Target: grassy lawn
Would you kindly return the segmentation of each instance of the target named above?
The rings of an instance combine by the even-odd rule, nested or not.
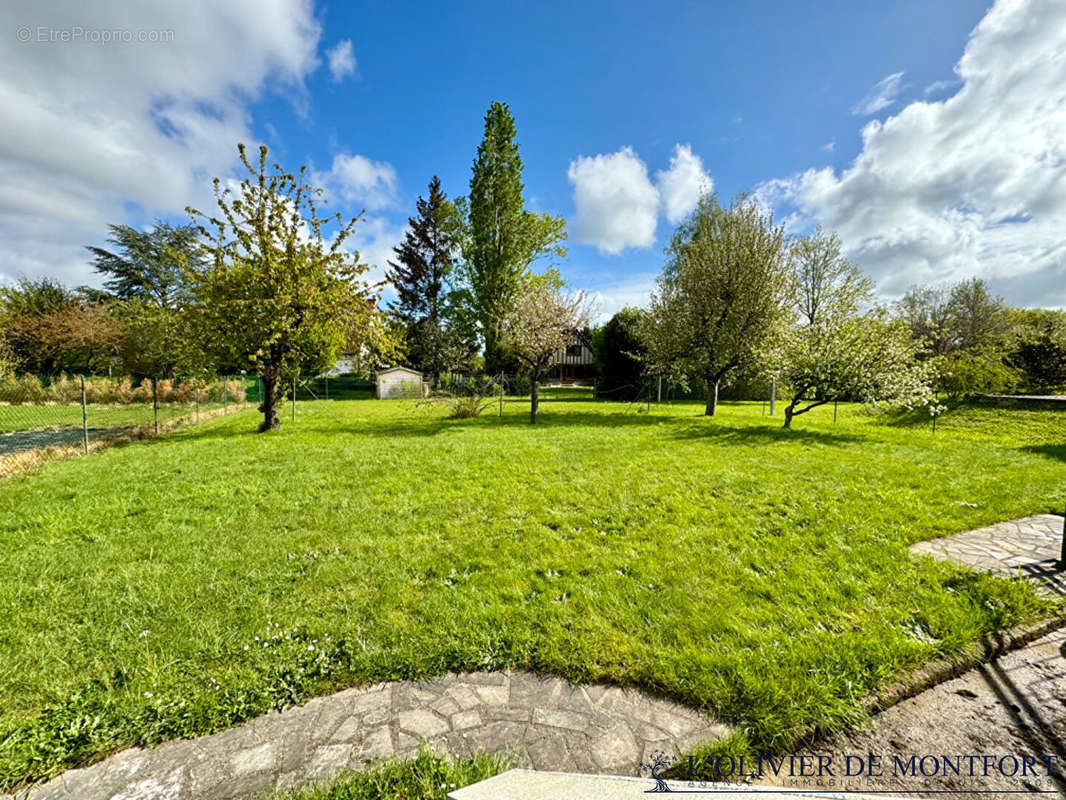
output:
[[[81,428],[83,423],[81,406],[56,404],[46,405],[18,405],[0,404],[0,434],[24,430],[59,428]],[[89,428],[135,427],[153,425],[153,410],[151,404],[89,404],[86,408]],[[182,416],[194,415],[196,409],[195,404],[159,404],[158,415],[160,423]],[[200,412],[223,408],[221,403],[205,403],[200,406]]]
[[[862,697],[893,677],[989,632],[1049,611],[1027,586],[908,557],[907,543],[1063,506],[1064,417],[1053,411],[958,409],[945,415],[933,436],[927,418],[885,420],[844,405],[835,424],[831,405],[799,418],[790,433],[762,414],[762,404],[724,403],[716,419],[704,419],[696,404],[636,408],[549,394],[538,428],[527,425],[528,402],[509,399],[504,414],[457,422],[408,401],[347,400],[297,404],[297,422],[272,435],[256,435],[254,410],[219,418],[168,436],[41,468],[0,482],[0,786],[12,786],[133,743],[208,732],[315,694],[364,681],[431,675],[453,669],[522,668],[645,687],[712,711],[737,725],[758,749],[783,748],[797,737],[857,720]]]
[[[455,789],[476,783],[506,770],[508,766],[498,759],[484,755],[468,759],[449,760],[428,751],[422,751],[412,758],[393,762],[346,774],[323,785],[317,785],[288,792],[278,792],[269,800],[446,800],[447,794]]]

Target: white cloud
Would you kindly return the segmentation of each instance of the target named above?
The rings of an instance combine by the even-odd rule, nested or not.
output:
[[[576,211],[576,237],[579,242],[595,245],[602,253],[616,254],[628,247],[648,247],[654,242],[659,206],[659,193],[649,179],[646,165],[629,146],[615,153],[598,155],[591,157],[581,156],[571,163],[568,170],[568,178],[573,185]]]
[[[593,310],[590,316],[595,325],[606,322],[616,313],[626,307],[647,307],[651,292],[655,285],[657,273],[642,273],[630,275],[621,280],[612,275],[608,282],[608,287],[595,290],[586,290]]]
[[[668,170],[656,172],[656,180],[665,216],[668,222],[676,224],[693,210],[702,195],[711,191],[713,187],[713,181],[704,169],[702,159],[698,156],[693,154],[689,145],[676,144]]]
[[[959,85],[959,81],[957,80],[941,80],[935,81],[924,88],[923,93],[926,96],[938,93],[955,87]]]
[[[901,71],[887,76],[872,87],[864,98],[857,103],[852,109],[852,114],[858,116],[869,116],[875,114],[879,111],[894,104],[901,88],[901,81],[904,73]]]
[[[356,70],[356,60],[354,55],[352,42],[346,39],[339,42],[333,47],[326,51],[327,62],[333,81],[340,82],[346,76],[354,75]]]
[[[956,94],[938,102],[914,102],[883,122],[869,122],[862,131],[863,149],[850,167],[838,174],[832,168],[814,169],[758,187],[763,198],[802,216],[808,224],[818,222],[839,232],[851,256],[877,279],[884,295],[896,295],[912,284],[957,280],[975,275],[986,279],[1011,302],[1066,305],[1066,62],[1061,42],[1066,41],[1066,4],[1044,0],[999,0],[974,29],[956,70],[962,85]]]
[[[596,246],[603,253],[616,254],[627,248],[646,248],[654,243],[660,211],[674,225],[694,209],[701,195],[713,189],[713,181],[704,168],[702,159],[693,153],[689,145],[676,144],[668,169],[656,171],[656,184],[651,183],[645,162],[628,146],[614,153],[579,157],[569,165],[568,178],[573,186],[576,212],[576,238],[579,242]]]
[[[134,4],[118,1],[94,3],[89,17],[83,2],[59,0],[47,3],[3,3],[0,12],[0,56],[0,174],[0,236],[6,249],[1,270],[6,274],[51,275],[72,285],[92,279],[83,245],[102,241],[108,223],[129,221],[129,216],[182,215],[186,203],[211,209],[210,178],[229,174],[235,165],[237,141],[254,145],[248,106],[268,88],[286,90],[296,104],[304,97],[303,80],[318,64],[319,27],[307,0],[243,0],[222,4],[201,0],[178,3]],[[38,41],[39,32],[90,28],[101,31],[155,32],[155,42]],[[13,32],[27,26],[32,41],[20,42]]]
[[[370,269],[363,279],[373,283],[384,281],[388,261],[396,258],[393,248],[401,242],[407,230],[407,224],[397,225],[382,217],[369,217],[357,223],[353,234],[345,243],[345,249],[359,251],[359,262],[369,265]]]
[[[836,143],[835,139],[823,144],[820,149],[826,152],[830,152],[831,153],[835,151]]]
[[[324,188],[331,194],[336,193],[341,199],[362,205],[365,209],[373,211],[387,207],[395,201],[398,181],[394,167],[387,162],[375,161],[361,155],[337,154],[330,169],[325,172],[314,174],[313,180],[315,184]]]

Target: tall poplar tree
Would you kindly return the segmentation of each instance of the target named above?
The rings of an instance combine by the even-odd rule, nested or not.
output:
[[[565,250],[559,243],[567,237],[563,218],[527,211],[524,207],[522,172],[523,166],[517,145],[515,123],[506,103],[494,102],[486,113],[483,138],[474,161],[470,186],[468,229],[464,254],[474,308],[484,341],[486,370],[495,373],[506,366],[506,356],[500,346],[500,321],[514,307],[521,280],[534,260],[552,251],[565,257]]]

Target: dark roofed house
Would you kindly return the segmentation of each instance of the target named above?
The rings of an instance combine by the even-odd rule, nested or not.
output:
[[[553,357],[548,376],[548,382],[562,385],[575,384],[591,384],[595,377],[595,359],[591,344],[591,338],[588,330],[580,330],[574,332],[569,343],[557,352]]]

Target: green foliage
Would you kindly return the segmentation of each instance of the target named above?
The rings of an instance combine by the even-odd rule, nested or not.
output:
[[[63,373],[45,383],[34,374],[26,373],[19,376],[9,374],[0,376],[0,402],[14,405],[37,404],[81,405],[81,381]],[[203,403],[222,403],[224,399],[237,403],[246,401],[246,390],[244,384],[236,380],[207,380],[194,378],[175,381],[164,379],[156,382],[157,402],[189,404],[199,399]],[[145,379],[135,382],[129,375],[120,378],[92,377],[84,378],[87,402],[95,404],[124,405],[134,403],[151,403],[153,399],[153,380]]]
[[[79,290],[71,290],[48,278],[33,280],[23,278],[13,286],[0,287],[0,329],[4,332],[8,359],[17,370],[51,374],[62,372],[88,372],[104,370],[117,355],[121,338],[121,329],[108,304]]]
[[[756,202],[742,197],[726,209],[721,208],[713,196],[704,196],[691,216],[678,227],[667,250],[669,259],[653,292],[649,313],[642,323],[640,337],[645,344],[650,372],[687,383],[695,379],[704,380],[709,390],[705,411],[708,416],[715,414],[719,382],[741,368],[754,369],[757,355],[783,314],[788,277],[784,229],[765,216]]]
[[[1063,504],[1061,413],[959,408],[943,414],[933,435],[927,416],[874,416],[855,406],[810,411],[804,429],[787,433],[762,414],[761,404],[725,404],[713,426],[698,418],[696,404],[662,405],[637,415],[577,392],[545,401],[541,430],[522,424],[529,405],[509,397],[502,417],[444,420],[447,411],[414,414],[414,401],[338,400],[298,403],[296,424],[265,438],[248,431],[254,411],[209,420],[191,429],[6,478],[0,496],[0,570],[13,578],[0,585],[0,786],[8,788],[125,747],[217,731],[273,708],[348,686],[474,669],[529,669],[574,679],[639,686],[709,710],[743,729],[759,752],[859,720],[864,696],[930,659],[950,656],[981,635],[1049,612],[1029,586],[908,555],[909,543],[1053,508]]]
[[[176,227],[157,220],[153,227],[146,231],[139,231],[126,225],[110,225],[108,242],[114,247],[115,252],[92,246],[86,248],[93,254],[93,266],[98,273],[108,276],[104,283],[105,287],[121,300],[138,300],[161,308],[176,309],[190,302],[186,275],[191,271],[200,271],[204,266],[205,256],[197,227],[190,225]]]
[[[644,347],[639,337],[642,312],[634,308],[624,308],[613,316],[604,326],[596,331],[593,342],[599,369],[599,376],[596,383],[597,396],[604,399],[632,401],[642,394],[645,384],[643,357]]]
[[[790,428],[794,418],[826,403],[846,399],[909,408],[924,406],[937,413],[932,386],[936,371],[933,363],[917,361],[917,344],[907,326],[902,321],[890,321],[881,309],[860,315],[860,306],[872,297],[873,282],[843,257],[840,240],[819,230],[793,244],[791,259],[792,318],[779,329],[765,355],[765,371],[777,377],[787,388],[789,398],[784,411],[784,427]]]
[[[321,191],[307,184],[305,166],[296,174],[285,172],[277,163],[268,169],[266,146],[260,148],[258,161],[253,167],[243,145],[239,145],[240,158],[248,174],[235,193],[215,178],[215,194],[222,218],[210,217],[190,208],[189,212],[213,227],[200,227],[201,234],[211,242],[212,268],[187,273],[197,298],[201,337],[214,360],[249,368],[261,378],[264,390],[262,431],[280,428],[277,404],[280,382],[297,374],[316,375],[330,368],[346,346],[359,353],[370,340],[382,338],[375,294],[360,278],[369,268],[348,257],[342,248],[358,220],[344,221],[341,216],[319,217],[315,202]],[[331,222],[338,226],[327,244],[323,230]]]
[[[403,242],[394,249],[398,260],[389,262],[387,278],[397,290],[398,300],[388,305],[405,327],[406,363],[432,376],[435,383],[443,372],[465,369],[468,365],[475,349],[474,333],[462,312],[456,313],[464,299],[456,295],[455,257],[460,246],[461,229],[456,222],[456,210],[441,189],[439,177],[434,176],[429,185],[429,198],[418,198],[418,216],[409,218],[409,226]]]
[[[532,382],[531,401],[531,423],[538,423],[538,383],[546,377],[553,358],[564,349],[575,332],[588,325],[585,294],[579,292],[568,295],[557,290],[557,284],[549,274],[547,279],[524,279],[512,309],[503,316],[500,325],[500,347],[518,361],[522,373],[528,376]]]
[[[1066,385],[1066,312],[1038,309],[1018,309],[1010,311],[1012,334],[1012,341],[1008,351],[1008,363],[1019,371],[1027,388],[1033,391],[1057,390]]]
[[[564,218],[527,211],[524,206],[522,175],[523,164],[518,148],[514,120],[506,103],[493,102],[486,114],[483,139],[478,149],[471,178],[469,204],[463,203],[458,207],[469,210],[465,228],[463,253],[472,306],[484,339],[487,372],[494,373],[507,366],[500,351],[498,342],[500,321],[513,306],[520,288],[521,281],[534,261],[545,255],[566,256],[561,243],[566,237]]]
[[[423,748],[412,758],[372,766],[364,770],[345,774],[327,784],[275,794],[271,800],[444,800],[450,792],[486,779],[507,770],[509,765],[498,756],[480,755],[469,758],[450,760]]]
[[[1019,382],[1019,374],[1008,365],[1011,328],[1011,313],[1000,298],[993,297],[981,279],[972,279],[946,287],[913,287],[896,304],[897,317],[906,323],[919,347],[920,355],[935,361],[939,377],[937,389],[956,399],[980,393],[1012,391]],[[1019,365],[1027,364],[1036,351],[1029,350],[1018,358]]]
[[[444,405],[449,411],[448,419],[468,419],[480,416],[498,397],[501,390],[501,384],[485,375],[462,379],[452,379],[442,382],[442,387],[430,398],[429,403]]]
[[[970,350],[962,350],[943,357],[936,363],[939,375],[938,388],[947,394],[950,399],[956,400],[984,393],[1012,392],[1020,382],[1018,373],[1005,364],[998,356]]]
[[[121,304],[114,312],[123,329],[119,352],[122,365],[128,372],[159,378],[172,378],[179,373],[186,375],[202,371],[209,361],[202,346],[193,313],[186,309],[174,309],[138,297]]]

